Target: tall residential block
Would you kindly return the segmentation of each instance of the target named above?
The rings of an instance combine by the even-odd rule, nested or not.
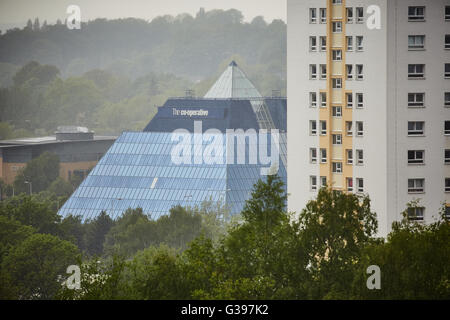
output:
[[[416,208],[409,211],[408,218],[431,223],[437,219],[444,203],[449,216],[450,196],[450,0],[288,0],[288,115],[287,119],[288,145],[288,208],[299,213],[308,201],[314,198],[322,185],[330,185],[333,189],[348,192],[368,194],[379,221],[379,234],[385,236],[390,230],[392,222],[400,220],[408,202],[418,200]]]

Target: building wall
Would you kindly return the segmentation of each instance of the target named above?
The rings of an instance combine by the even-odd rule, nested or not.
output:
[[[450,109],[444,107],[444,92],[450,92],[450,79],[444,79],[444,63],[450,63],[450,50],[444,50],[444,40],[445,34],[450,34],[450,22],[444,20],[444,11],[445,5],[450,5],[450,1],[446,0],[421,1],[415,0],[398,0],[389,2],[388,41],[389,45],[388,84],[388,108],[391,112],[389,119],[390,132],[396,139],[388,139],[389,156],[388,161],[388,174],[391,178],[389,197],[389,211],[390,222],[401,218],[400,214],[406,207],[406,203],[414,199],[421,199],[419,203],[425,207],[424,217],[426,222],[431,222],[437,219],[439,210],[444,202],[450,203],[450,194],[444,192],[445,177],[450,177],[450,166],[444,164],[444,148],[450,149],[450,137],[444,135],[444,120],[450,120]],[[425,134],[421,137],[407,137],[407,121],[425,121]],[[425,64],[425,80],[407,80],[408,64]],[[425,92],[425,108],[409,108],[407,102],[408,92]],[[425,22],[408,22],[408,6],[425,6]],[[420,194],[408,194],[408,178],[425,178],[425,192]],[[407,150],[425,150],[425,160],[423,165],[412,165],[407,163]],[[425,50],[408,50],[408,35],[425,35]]]
[[[8,184],[12,184],[19,170],[25,167],[27,162],[37,157],[46,151],[54,153],[58,155],[60,159],[60,176],[64,179],[68,180],[69,176],[69,171],[80,170],[88,170],[95,166],[98,161],[109,148],[113,144],[114,140],[109,140],[74,141],[58,143],[17,146],[12,146],[1,148],[2,152],[0,177]]]
[[[354,79],[345,81],[347,89],[353,92],[354,101],[353,114],[353,155],[354,161],[353,168],[354,190],[356,186],[356,178],[362,178],[364,183],[364,193],[369,195],[372,201],[371,206],[372,210],[377,213],[378,223],[378,233],[385,236],[389,229],[387,195],[388,197],[387,142],[393,139],[388,134],[388,114],[389,110],[387,102],[387,78],[388,70],[387,66],[388,52],[386,37],[388,32],[387,25],[387,0],[379,0],[366,1],[358,0],[345,0],[345,6],[353,8],[354,22],[346,25],[347,36],[353,36],[354,50],[346,53],[346,64],[352,64],[355,70],[357,64],[363,64],[364,80],[357,80],[354,72]],[[368,29],[367,24],[367,8],[370,4],[380,7],[381,29]],[[356,121],[362,121],[364,128],[364,133],[362,137],[355,136]],[[356,7],[362,7],[364,11],[364,19],[362,23],[356,23]],[[361,109],[356,106],[356,93],[362,93],[364,98],[364,104]],[[356,36],[363,36],[363,51],[356,51]],[[363,165],[357,165],[356,150],[363,150],[364,160]]]
[[[317,186],[320,187],[320,176],[326,176],[334,189],[346,191],[345,177],[353,177],[353,187],[356,191],[356,178],[364,178],[364,191],[372,199],[372,208],[378,215],[379,235],[385,236],[389,232],[393,221],[401,219],[401,213],[406,207],[406,203],[416,198],[421,198],[421,204],[425,206],[425,222],[432,222],[436,216],[443,201],[450,202],[449,193],[444,193],[444,177],[450,177],[450,166],[444,164],[444,149],[449,147],[450,137],[443,135],[444,120],[450,120],[450,109],[443,107],[444,92],[450,92],[450,79],[444,79],[444,63],[450,63],[450,50],[444,50],[444,35],[450,33],[450,22],[444,21],[444,5],[450,5],[450,0],[421,1],[417,0],[343,0],[341,5],[333,5],[331,0],[288,0],[288,149],[288,176],[289,210],[298,212],[303,209],[308,201],[316,196],[317,191],[310,189],[310,175],[317,176]],[[419,109],[407,108],[407,92],[426,92],[425,108]],[[381,29],[369,29],[366,23],[368,16],[367,7],[374,4],[380,9]],[[425,80],[407,80],[408,63],[425,63]],[[418,120],[425,121],[425,137],[407,137],[408,121]],[[426,22],[408,22],[408,6],[426,6]],[[344,7],[353,7],[354,23],[343,23],[342,33],[332,33],[331,22],[345,20]],[[425,194],[408,194],[408,178],[425,178]],[[408,35],[425,35],[425,51],[412,51],[408,50]],[[407,150],[425,150],[425,165],[408,165]],[[341,133],[343,141],[342,146],[332,146],[330,133]],[[332,61],[331,50],[343,47],[342,62]],[[329,148],[327,165],[319,164],[320,155],[319,148]],[[353,93],[353,108],[345,109],[343,93]],[[343,162],[343,173],[332,173],[332,160]],[[356,80],[355,72],[356,64],[363,64],[364,80]],[[319,136],[319,120],[327,120],[327,136]],[[309,108],[309,95],[310,91],[317,92],[317,107]],[[364,123],[364,135],[360,137],[355,136],[356,120]],[[320,8],[327,8],[329,26],[320,22]],[[331,106],[342,106],[342,118],[334,118],[331,113]],[[345,136],[345,121],[353,121],[353,137]],[[353,149],[353,165],[346,166],[345,149]],[[327,92],[327,108],[320,108],[319,91]],[[331,89],[332,77],[342,78],[342,89]],[[310,52],[309,36],[317,36],[317,52]],[[343,36],[353,36],[353,51],[347,51]],[[346,80],[345,64],[353,64],[353,80]],[[363,7],[364,19],[362,23],[356,23],[356,7]],[[310,80],[309,64],[317,65],[317,80]],[[364,108],[356,108],[356,92],[364,95]],[[327,36],[327,53],[320,51],[320,36]],[[320,80],[320,64],[327,64],[327,80]],[[364,164],[356,165],[356,149],[364,152]],[[317,120],[317,135],[310,136],[310,120]],[[317,164],[310,164],[310,150],[317,147]],[[310,23],[309,8],[316,8],[317,23]],[[363,50],[356,52],[356,36],[363,36]]]
[[[290,211],[301,212],[308,200],[313,199],[315,195],[310,189],[309,179],[310,175],[320,176],[319,166],[309,163],[309,147],[319,146],[319,135],[313,136],[309,135],[309,120],[319,120],[318,107],[309,109],[309,92],[315,92],[319,95],[319,91],[326,88],[326,80],[309,81],[309,64],[313,63],[317,64],[326,63],[326,52],[309,53],[309,35],[326,36],[326,24],[316,24],[313,29],[309,22],[309,7],[317,8],[325,6],[325,1],[309,0],[288,0],[287,23],[287,94],[288,98],[287,105],[287,128],[288,136],[287,140],[288,148],[288,207]]]
[[[13,183],[16,176],[20,169],[24,168],[26,165],[26,163],[13,163],[3,162],[2,165],[2,173],[1,177],[5,182],[5,183],[9,184]]]
[[[87,161],[85,162],[64,163],[64,162],[60,163],[60,177],[66,180],[69,180],[69,170],[73,176],[73,171],[78,170],[84,170],[84,171],[92,169],[97,163],[97,161]]]

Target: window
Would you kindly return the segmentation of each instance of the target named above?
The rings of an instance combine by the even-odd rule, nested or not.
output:
[[[310,190],[312,191],[316,191],[317,189],[317,177],[315,176],[310,176]]]
[[[356,160],[357,160],[356,164],[359,165],[363,165],[364,163],[364,159],[363,150],[356,150]]]
[[[353,190],[353,181],[352,177],[347,177],[346,180],[346,188],[348,192],[352,192]]]
[[[346,43],[347,51],[353,51],[353,37],[351,36],[346,36]]]
[[[346,64],[346,78],[347,80],[351,80],[353,77],[353,65],[349,64]]]
[[[450,135],[450,121],[445,121],[444,126],[444,134],[446,135]]]
[[[353,106],[353,97],[352,93],[348,93],[344,94],[346,95],[346,107],[348,108],[352,108]]]
[[[333,134],[332,137],[332,141],[333,145],[341,145],[342,143],[342,135],[340,134]]]
[[[444,163],[446,164],[450,164],[450,149],[445,149],[444,152]]]
[[[447,220],[450,219],[450,204],[446,204],[446,206],[444,216]]]
[[[450,78],[450,63],[445,63],[444,70],[444,78]]]
[[[424,99],[425,93],[408,93],[408,107],[424,107]]]
[[[423,64],[409,64],[408,67],[408,78],[422,78],[424,77],[424,73],[425,65]]]
[[[408,9],[408,20],[411,21],[424,21],[425,19],[425,7],[423,6],[409,6]]]
[[[409,35],[408,38],[408,49],[411,50],[415,50],[424,49],[425,36],[423,35]]]
[[[408,150],[408,164],[424,164],[424,151],[422,150]]]
[[[310,10],[310,16],[309,14],[310,19],[310,23],[316,23],[317,19],[317,15],[316,8],[312,8],[308,9]]]
[[[320,93],[321,105],[319,106],[323,107],[326,107],[327,103],[327,96],[326,92],[322,92]]]
[[[345,125],[346,129],[346,135],[348,136],[352,136],[353,134],[353,132],[352,121],[346,121]]]
[[[356,50],[358,51],[362,51],[363,49],[363,36],[356,36]]]
[[[342,162],[333,162],[332,165],[332,172],[335,173],[342,173]]]
[[[408,220],[413,221],[423,221],[424,219],[424,207],[410,207],[409,209],[408,207],[407,214]]]
[[[340,106],[333,106],[332,109],[332,113],[333,117],[342,117],[342,107]]]
[[[445,6],[445,21],[450,21],[450,6]]]
[[[444,95],[444,106],[449,107],[450,105],[450,92],[445,92]]]
[[[359,108],[363,108],[364,107],[363,94],[364,93],[356,93],[356,98],[357,106],[355,107]]]
[[[364,182],[363,178],[356,178],[356,184],[357,192],[361,192],[360,193],[364,192]]]
[[[317,124],[315,120],[311,120],[310,123],[310,135],[316,135],[317,133]]]
[[[349,7],[351,8],[346,8],[346,19],[347,23],[353,23],[353,8]]]
[[[320,151],[320,159],[321,163],[326,163],[327,161],[327,150],[325,148],[321,148]]]
[[[310,79],[315,80],[313,79],[317,79],[317,66],[314,64],[310,64]]]
[[[333,78],[332,81],[332,86],[334,89],[338,89],[342,88],[342,79],[340,78]]]
[[[346,152],[347,165],[348,164],[350,165],[353,164],[353,151],[352,149],[347,149]]]
[[[445,178],[445,192],[450,192],[450,178]]]
[[[361,64],[357,64],[356,67],[356,79],[358,80],[362,80],[364,78],[363,71],[363,65]]]
[[[319,9],[320,11],[320,23],[326,23],[327,21],[327,12],[326,8],[321,8]]]
[[[326,80],[327,72],[327,65],[325,64],[321,64],[320,67],[320,79],[324,80],[325,78]]]
[[[338,21],[337,22],[333,22],[332,25],[332,29],[333,33],[338,33],[342,32],[342,22]]]
[[[326,36],[320,36],[320,50],[322,51],[326,51]]]
[[[325,176],[321,176],[320,179],[321,183],[321,187],[327,187],[327,177]]]
[[[424,121],[408,121],[408,136],[417,136],[424,135]]]
[[[356,136],[362,136],[364,135],[363,122],[361,121],[356,121]]]
[[[357,7],[356,10],[356,22],[358,23],[362,23],[364,20],[364,8],[360,7]]]
[[[342,50],[333,50],[332,52],[332,56],[334,61],[341,61],[342,59]]]
[[[327,133],[327,125],[326,120],[321,120],[319,121],[320,125],[320,135],[326,135]]]
[[[424,191],[424,180],[426,180],[421,178],[419,179],[408,179],[408,193],[423,193]]]
[[[450,35],[448,34],[446,34],[445,37],[444,45],[444,49],[450,49]]]
[[[310,36],[310,51],[315,52],[317,51],[317,37],[315,36]]]
[[[333,0],[332,3],[333,4],[342,4],[342,0]]]
[[[316,107],[317,105],[317,96],[316,92],[310,92],[309,96],[310,98],[310,107]]]
[[[317,149],[315,148],[310,148],[310,163],[317,163]]]

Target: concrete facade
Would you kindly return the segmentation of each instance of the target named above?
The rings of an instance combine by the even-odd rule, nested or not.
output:
[[[450,5],[448,0],[419,1],[415,0],[341,0],[288,0],[288,131],[288,208],[299,213],[309,200],[315,197],[320,186],[321,177],[325,177],[332,188],[346,192],[356,192],[369,195],[379,221],[379,234],[385,236],[390,230],[392,222],[401,219],[401,214],[410,200],[419,199],[419,205],[424,208],[423,220],[428,223],[438,218],[438,213],[443,203],[450,203],[450,193],[445,191],[445,178],[450,178],[450,165],[444,163],[444,149],[450,149],[450,136],[444,134],[444,121],[450,119],[450,108],[444,105],[444,92],[450,92],[450,79],[444,77],[444,63],[450,63],[450,51],[444,48],[445,35],[450,33],[450,21],[444,17],[445,7]],[[425,76],[412,79],[408,77],[408,65],[425,64]],[[425,93],[425,102],[423,107],[408,106],[408,95],[412,93]],[[424,122],[424,135],[408,135],[408,122]],[[424,179],[424,191],[416,193],[408,191],[408,179]],[[408,17],[409,7],[424,7],[424,17],[415,20]],[[420,151],[424,157],[423,163],[408,163],[408,151]],[[409,36],[418,36],[425,40],[423,48],[409,47]],[[320,149],[327,149],[327,163],[320,163]],[[317,79],[311,79],[310,65],[317,65]],[[320,135],[320,121],[327,121],[326,134]],[[320,79],[320,65],[326,65],[326,79]],[[320,50],[320,37],[326,37],[326,50]],[[316,106],[310,106],[310,93],[316,93]],[[327,94],[326,104],[321,108],[320,93]],[[310,149],[316,149],[317,161],[311,161]],[[316,121],[317,134],[311,134],[311,121]],[[363,163],[357,164],[357,153],[362,149]],[[356,134],[358,122],[363,124],[362,136]],[[362,79],[357,79],[357,65],[362,66]],[[334,79],[340,79],[342,88],[333,88]],[[341,135],[341,144],[334,144],[333,135]],[[346,124],[352,122],[352,135],[347,135]],[[346,94],[351,94],[353,104],[349,109]],[[363,106],[357,107],[357,98],[362,93]],[[321,9],[326,9],[326,19],[321,23]],[[334,162],[341,162],[341,172],[336,172]],[[339,59],[335,60],[333,51],[341,51]],[[317,19],[311,19],[311,9],[315,9]],[[348,37],[352,37],[352,49],[348,50]],[[357,22],[357,11],[364,13],[361,20]],[[352,67],[351,79],[347,76],[348,65]],[[352,150],[352,164],[348,160],[348,150]],[[379,23],[381,28],[371,28],[372,22]],[[358,51],[357,40],[362,38],[362,46]],[[316,49],[311,42],[311,37],[316,37]],[[347,8],[353,13],[353,19],[349,19]],[[359,191],[357,183],[361,181],[363,186]],[[311,184],[316,176],[316,188]],[[336,117],[335,110],[342,110]]]

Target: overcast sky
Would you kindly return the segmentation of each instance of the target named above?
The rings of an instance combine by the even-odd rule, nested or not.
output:
[[[25,24],[29,18],[39,17],[40,21],[47,20],[49,24],[54,24],[59,17],[63,21],[67,17],[66,10],[67,6],[73,4],[78,5],[81,10],[81,20],[85,21],[97,18],[107,18],[111,19],[129,17],[144,18],[142,19],[150,20],[157,16],[166,14],[175,15],[182,13],[189,13],[194,16],[202,6],[205,10],[216,9],[227,9],[234,8],[240,10],[244,15],[245,21],[250,21],[256,16],[263,15],[268,23],[275,19],[281,19],[286,21],[286,0],[124,0],[5,0],[0,0],[0,25],[3,26]]]

